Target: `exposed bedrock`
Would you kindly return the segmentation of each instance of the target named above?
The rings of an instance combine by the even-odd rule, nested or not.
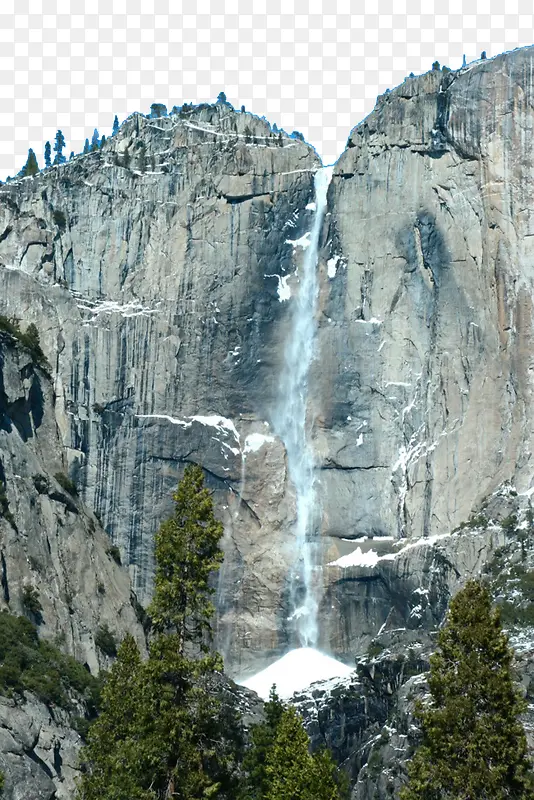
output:
[[[53,372],[55,417],[68,458],[68,470],[85,502],[96,510],[129,567],[136,591],[145,602],[151,594],[153,533],[171,507],[170,495],[187,461],[201,462],[225,523],[226,558],[218,588],[218,642],[232,674],[247,675],[282,653],[288,644],[289,574],[295,559],[295,500],[282,443],[275,437],[272,422],[302,256],[313,221],[313,176],[320,163],[313,149],[297,139],[273,134],[267,122],[219,103],[157,120],[134,114],[101,150],[0,189],[0,312],[36,323]],[[379,98],[375,111],[350,134],[347,148],[335,166],[320,240],[317,344],[308,386],[325,566],[360,546],[346,541],[365,536],[388,536],[380,552],[396,552],[394,540],[448,534],[500,485],[510,480],[521,494],[531,488],[533,423],[531,378],[533,246],[532,82],[534,50],[529,47],[452,73],[432,71]],[[384,596],[384,577],[367,581],[368,610],[362,612],[362,590],[351,571],[371,568],[334,566],[322,570],[321,644],[346,660],[378,631],[391,598]],[[422,581],[416,548],[375,569],[395,571],[396,592],[408,599]],[[461,574],[471,571],[471,559],[459,553],[454,563]]]

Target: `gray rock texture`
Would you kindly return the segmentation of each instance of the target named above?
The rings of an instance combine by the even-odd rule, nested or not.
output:
[[[30,352],[8,333],[0,332],[0,609],[29,616],[38,626],[40,636],[47,638],[82,662],[95,674],[102,667],[109,667],[111,660],[94,645],[99,626],[107,625],[119,642],[126,631],[133,634],[144,650],[144,635],[130,600],[131,589],[128,574],[109,555],[111,543],[94,514],[84,506],[79,497],[64,488],[62,475],[67,469],[67,459],[55,417],[53,387],[46,370],[36,365]],[[5,789],[2,796],[9,800],[73,800],[81,739],[71,727],[69,716],[60,709],[46,706],[30,695],[12,700],[0,697],[0,769],[5,775]],[[36,594],[42,611],[26,607],[23,596],[30,586]]]
[[[130,586],[127,572],[118,566],[109,554],[111,543],[93,513],[88,510],[77,496],[63,488],[55,476],[65,474],[67,465],[54,411],[54,395],[50,378],[32,360],[31,354],[9,335],[0,332],[0,479],[4,488],[0,506],[0,549],[1,581],[0,608],[20,614],[25,612],[23,597],[25,588],[32,587],[37,593],[42,609],[38,621],[41,635],[54,641],[96,673],[101,666],[109,666],[109,659],[95,647],[94,637],[99,625],[107,624],[119,640],[126,631],[131,632],[143,648],[144,637],[130,601]]]
[[[351,133],[346,150],[336,164],[329,195],[330,221],[325,257],[338,259],[336,276],[324,281],[317,375],[311,394],[322,418],[316,445],[323,458],[323,533],[335,536],[376,533],[415,538],[448,532],[468,517],[473,507],[505,480],[513,480],[520,492],[532,486],[532,390],[530,353],[532,341],[532,182],[534,177],[530,144],[533,48],[526,48],[452,72],[433,71],[405,83],[379,98],[375,111]]]
[[[24,703],[0,697],[0,769],[5,775],[5,787],[3,793],[4,800],[73,800],[75,795],[76,779],[78,775],[78,754],[81,742],[80,737],[70,726],[68,715],[56,709],[52,711],[29,694]]]
[[[0,312],[37,325],[54,380],[53,407],[70,477],[77,482],[82,500],[98,514],[129,567],[136,592],[144,602],[151,596],[153,532],[171,508],[170,495],[187,461],[202,463],[225,525],[225,563],[219,580],[217,641],[232,675],[246,677],[288,648],[289,573],[295,561],[295,502],[283,445],[272,432],[285,347],[305,235],[312,225],[313,175],[320,163],[313,149],[297,139],[273,133],[267,122],[220,102],[153,119],[134,114],[100,151],[0,188]],[[431,71],[380,97],[374,112],[351,133],[346,149],[335,166],[321,238],[317,351],[309,381],[309,409],[322,515],[321,646],[347,661],[366,646],[381,628],[415,624],[418,591],[437,594],[421,611],[437,622],[451,590],[480,569],[503,533],[489,525],[475,542],[457,535],[433,548],[418,539],[449,534],[506,480],[521,494],[530,491],[532,480],[532,212],[532,47],[453,72]],[[389,557],[345,567],[338,560],[359,547]],[[451,562],[444,592],[428,577],[436,557]]]
[[[281,302],[282,277],[294,272],[294,241],[308,229],[312,211],[305,208],[313,198],[313,172],[320,162],[312,149],[297,139],[272,134],[267,122],[220,103],[166,118],[148,119],[135,114],[102,150],[0,190],[0,312],[36,323],[55,378],[55,415],[68,456],[68,469],[85,501],[96,510],[129,566],[138,597],[146,602],[152,585],[152,536],[171,506],[170,496],[187,461],[202,462],[226,524],[228,560],[221,595],[220,643],[232,640],[233,662],[259,660],[283,646],[281,593],[291,561],[288,539],[293,503],[286,486],[284,454],[279,444],[247,452],[248,433],[269,434],[268,420],[275,400],[288,318],[287,303]]]

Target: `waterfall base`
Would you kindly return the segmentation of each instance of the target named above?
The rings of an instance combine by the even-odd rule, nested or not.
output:
[[[353,672],[353,668],[313,648],[298,648],[287,653],[278,660],[260,672],[244,681],[237,681],[242,685],[254,691],[264,699],[268,699],[271,688],[275,683],[277,692],[281,699],[288,699],[296,692],[302,691],[314,682],[347,677]]]

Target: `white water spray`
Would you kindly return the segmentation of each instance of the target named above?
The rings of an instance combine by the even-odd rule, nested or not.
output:
[[[302,265],[299,269],[299,291],[293,302],[293,313],[290,332],[285,352],[285,364],[281,375],[278,405],[274,420],[276,432],[285,444],[289,474],[296,491],[296,535],[297,555],[293,572],[290,577],[290,597],[292,608],[289,620],[293,622],[300,646],[314,647],[318,639],[318,589],[315,578],[317,562],[317,539],[319,531],[319,511],[317,505],[313,451],[310,445],[307,418],[309,369],[314,355],[316,324],[315,314],[318,290],[317,270],[319,237],[325,213],[327,192],[332,173],[331,166],[317,170],[315,177],[315,215]]]

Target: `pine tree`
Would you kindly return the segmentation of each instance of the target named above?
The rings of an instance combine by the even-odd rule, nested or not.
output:
[[[26,163],[18,174],[18,177],[26,177],[33,176],[39,173],[39,168],[37,160],[34,151],[30,148],[28,152],[28,157]]]
[[[277,694],[275,685],[270,690],[269,698],[264,707],[265,721],[253,726],[251,730],[251,745],[243,761],[243,769],[245,776],[240,797],[244,800],[261,800],[266,796],[269,786],[269,777],[266,770],[267,758],[270,751],[274,744],[280,722],[284,713],[284,705]]]
[[[90,148],[89,139],[87,138],[86,137],[83,150],[83,154],[87,154],[90,152]]]
[[[51,146],[49,141],[48,140],[45,144],[44,153],[45,167],[47,168],[51,166]]]
[[[97,129],[95,127],[91,141],[91,152],[96,152],[99,148],[99,134]]]
[[[197,465],[187,465],[183,478],[173,496],[175,504],[173,516],[162,524],[155,537],[155,553],[156,565],[154,594],[148,612],[152,619],[153,630],[157,633],[173,631],[177,637],[179,654],[184,656],[187,643],[198,644],[203,653],[209,650],[203,637],[211,634],[211,618],[215,609],[209,598],[215,592],[209,581],[213,572],[219,569],[223,559],[220,543],[223,532],[223,524],[214,517],[212,497],[204,484],[203,470]]]
[[[153,786],[164,796],[200,797],[221,796],[221,771],[219,763],[213,768],[213,745],[205,746],[211,739],[209,729],[216,729],[220,706],[210,689],[209,678],[223,666],[218,655],[210,652],[211,620],[214,608],[210,598],[214,591],[209,579],[222,562],[223,556],[220,546],[224,526],[214,517],[212,497],[204,484],[203,470],[197,465],[188,465],[173,497],[175,504],[173,516],[162,523],[155,537],[155,584],[153,598],[148,610],[154,635],[147,664],[149,693],[145,705],[147,727],[152,723],[152,735],[145,740],[145,746],[158,766],[153,777]]]
[[[155,537],[155,590],[148,612],[153,621],[148,661],[141,663],[133,640],[123,642],[105,690],[102,715],[91,731],[85,754],[87,772],[81,780],[80,800],[162,800],[173,796],[187,798],[235,798],[236,778],[235,762],[239,751],[240,731],[233,712],[219,700],[213,676],[222,666],[218,655],[210,651],[212,603],[210,577],[223,560],[219,544],[223,529],[214,516],[212,498],[203,484],[203,471],[199,466],[189,465],[174,495],[175,507],[173,516],[161,525]]]
[[[144,755],[142,743],[144,733],[141,727],[140,700],[143,694],[141,659],[136,643],[131,635],[127,635],[119,647],[118,654],[105,683],[102,693],[100,714],[89,730],[88,741],[81,754],[82,761],[89,767],[82,774],[78,795],[85,800],[112,800],[155,800],[156,796],[149,788],[147,770],[149,765]]]
[[[65,146],[65,139],[63,134],[61,130],[57,130],[54,147],[54,151],[56,154],[53,164],[60,164],[65,163],[66,159],[63,154],[63,150]]]
[[[115,115],[113,123],[112,134],[112,136],[114,136],[118,133],[119,129],[119,124],[118,117],[119,116]]]
[[[277,728],[275,740],[267,755],[266,770],[268,785],[264,800],[339,800],[342,791],[336,781],[336,768],[329,753],[325,749],[313,757],[309,752],[309,738],[294,707],[288,707],[283,713]]]
[[[150,118],[158,118],[167,116],[167,108],[165,104],[159,103],[153,103],[150,108]]]
[[[74,150],[73,152],[72,150],[69,156],[69,161],[73,159],[75,156]]]
[[[512,670],[513,654],[501,627],[499,612],[491,609],[491,599],[487,588],[478,581],[470,581],[452,600],[446,622],[438,637],[438,652],[431,657],[429,685],[432,702],[428,707],[419,706],[417,712],[422,727],[422,742],[409,766],[409,782],[401,793],[402,800],[524,800],[533,796],[534,785],[527,755],[526,737],[518,716],[526,707],[513,681]]]

